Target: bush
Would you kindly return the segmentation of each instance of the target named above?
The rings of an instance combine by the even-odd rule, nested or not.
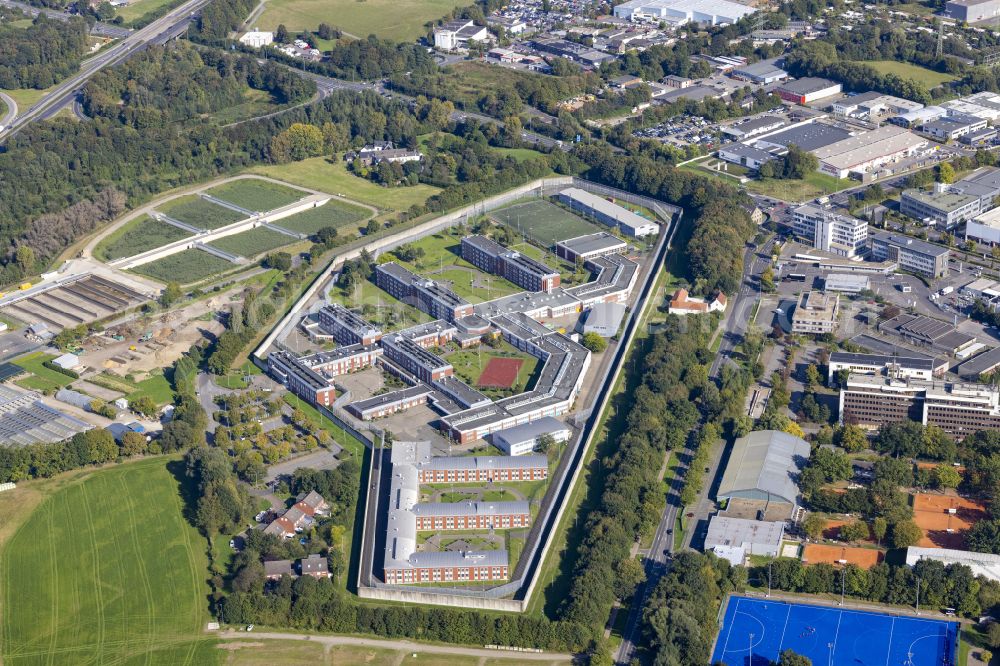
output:
[[[80,375],[76,372],[72,370],[63,368],[49,360],[43,362],[43,367],[70,377],[73,379],[79,379]]]

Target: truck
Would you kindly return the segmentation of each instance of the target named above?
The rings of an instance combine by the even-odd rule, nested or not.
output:
[[[952,286],[948,286],[943,288],[938,292],[942,296],[948,295],[954,291],[954,287]]]

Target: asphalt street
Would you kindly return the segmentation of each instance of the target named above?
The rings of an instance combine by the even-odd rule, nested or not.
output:
[[[12,123],[18,112],[18,107],[14,99],[5,93],[0,92],[0,100],[2,100],[6,107],[6,111],[3,117],[0,117],[0,131]]]

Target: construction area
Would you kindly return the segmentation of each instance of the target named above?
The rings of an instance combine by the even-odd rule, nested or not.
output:
[[[53,284],[49,287],[33,290],[27,289],[22,296],[15,295],[0,306],[0,314],[30,325],[41,323],[54,335],[65,328],[70,328],[100,320],[117,314],[121,314],[146,302],[152,296],[120,281],[94,274],[89,274]]]

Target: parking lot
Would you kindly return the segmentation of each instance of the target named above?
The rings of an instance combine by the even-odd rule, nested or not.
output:
[[[716,125],[700,116],[694,116],[678,115],[651,127],[635,130],[632,134],[639,138],[658,139],[663,142],[683,147],[689,145],[701,145],[707,148],[712,148],[719,144],[719,132]]]

